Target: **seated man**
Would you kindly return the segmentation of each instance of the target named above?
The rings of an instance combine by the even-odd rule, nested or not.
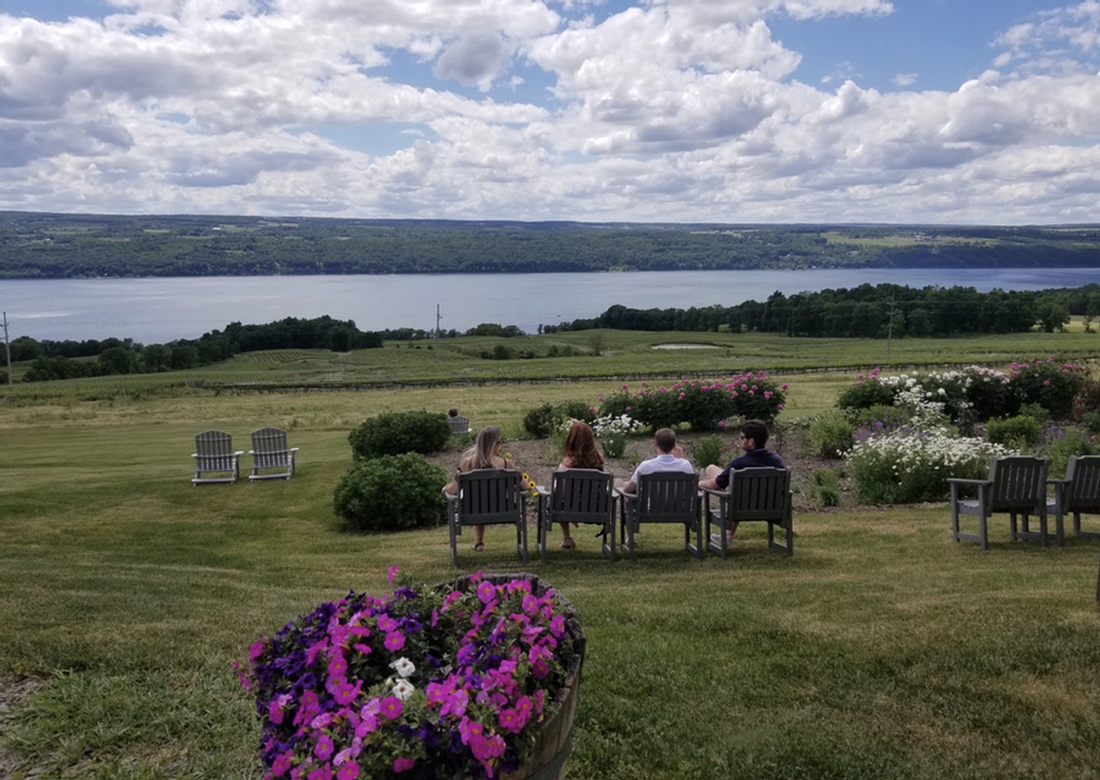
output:
[[[656,456],[640,463],[631,478],[622,488],[623,492],[630,493],[636,493],[639,477],[643,475],[658,472],[678,472],[694,474],[695,470],[691,462],[683,458],[683,450],[677,443],[674,431],[668,428],[663,428],[656,431],[654,441]]]
[[[701,488],[715,490],[726,490],[729,485],[731,471],[745,468],[764,467],[785,468],[785,464],[780,456],[766,449],[768,430],[766,424],[759,420],[746,420],[741,425],[740,446],[745,452],[731,461],[723,470],[713,464],[706,467],[705,478],[699,482]],[[732,540],[736,524],[727,533],[727,540]],[[711,540],[718,544],[721,540],[714,534]]]

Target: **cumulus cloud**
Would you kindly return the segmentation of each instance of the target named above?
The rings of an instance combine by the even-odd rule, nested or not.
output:
[[[841,67],[817,85],[796,79],[802,53],[776,39],[774,20],[803,24],[855,15],[874,22],[895,12],[885,0],[497,0],[118,0],[109,16],[54,23],[0,16],[0,208],[24,209],[540,219],[731,221],[1094,221],[1091,209],[1100,176],[1100,2],[1091,0],[1041,12],[1004,29],[992,43],[987,71],[949,91],[918,91],[916,72],[899,73],[875,91],[854,66]]]

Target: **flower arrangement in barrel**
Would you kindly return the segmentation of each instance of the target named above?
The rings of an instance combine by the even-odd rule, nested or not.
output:
[[[376,596],[353,592],[287,624],[271,638],[265,637],[251,646],[247,668],[238,668],[241,684],[253,693],[262,726],[260,757],[268,769],[264,778],[288,777],[294,780],[353,780],[357,778],[489,778],[514,770],[528,758],[542,723],[550,716],[577,653],[568,607],[551,589],[535,594],[530,579],[518,578],[495,584],[476,573],[465,586],[429,588],[402,578],[391,594]],[[390,585],[398,574],[390,569]]]

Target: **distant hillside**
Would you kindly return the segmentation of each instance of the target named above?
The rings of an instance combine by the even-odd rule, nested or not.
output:
[[[988,227],[663,224],[341,219],[163,215],[127,216],[0,212],[0,278],[36,278],[432,273],[499,273],[867,267],[1100,267],[1100,229],[1096,225],[1051,227]]]

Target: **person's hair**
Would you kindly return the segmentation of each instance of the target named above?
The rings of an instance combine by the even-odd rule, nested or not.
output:
[[[474,445],[464,453],[463,462],[468,463],[472,469],[487,469],[496,468],[494,461],[495,447],[502,438],[501,430],[494,426],[488,426],[481,429],[477,435]]]
[[[663,453],[669,453],[676,447],[676,436],[674,431],[669,428],[661,428],[655,432],[655,442],[658,449]]]
[[[582,421],[574,421],[568,430],[564,445],[564,456],[569,459],[572,467],[598,469],[602,468],[604,464],[603,458],[597,446],[593,429],[586,423]]]
[[[456,408],[452,408],[448,410],[448,416],[450,417],[454,417],[458,416],[458,409]]]
[[[756,449],[765,448],[769,434],[766,424],[760,420],[746,420],[741,424],[740,429],[742,435],[747,439],[753,439]]]

